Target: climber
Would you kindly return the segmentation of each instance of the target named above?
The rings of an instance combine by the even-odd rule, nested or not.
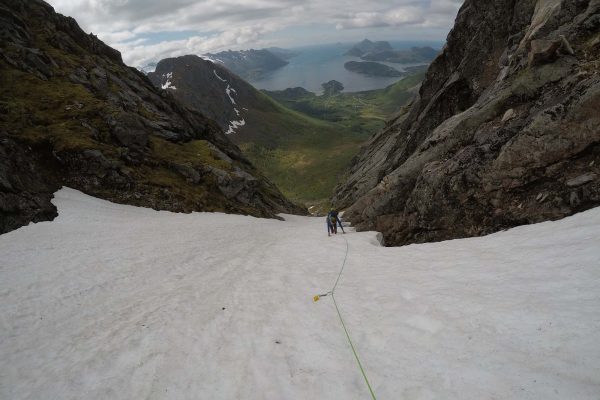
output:
[[[331,236],[331,234],[337,234],[337,227],[339,224],[339,226],[344,234],[345,234],[341,221],[338,215],[338,211],[333,208],[331,208],[328,214],[326,219],[328,231],[328,236]]]

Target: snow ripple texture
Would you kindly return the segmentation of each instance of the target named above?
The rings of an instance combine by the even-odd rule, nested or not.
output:
[[[213,213],[177,214],[114,204],[65,188],[55,194],[59,215],[55,221],[34,224],[0,236],[0,399],[365,399],[369,397],[329,298],[313,304],[312,296],[330,288],[338,273],[346,249],[342,236],[327,237],[324,218],[288,216],[282,221]],[[335,295],[378,399],[599,399],[600,383],[600,207],[559,221],[521,227],[485,237],[394,248],[379,247],[375,232],[347,233],[350,254]]]

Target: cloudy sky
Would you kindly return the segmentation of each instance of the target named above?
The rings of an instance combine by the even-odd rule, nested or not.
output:
[[[458,9],[463,0],[268,0],[48,0],[57,12],[74,17],[85,31],[94,33],[107,43],[121,51],[125,62],[136,67],[168,57],[190,54],[201,54],[230,49],[262,48],[271,46],[290,47],[326,43],[359,41],[366,37],[372,40],[444,40],[453,23]]]

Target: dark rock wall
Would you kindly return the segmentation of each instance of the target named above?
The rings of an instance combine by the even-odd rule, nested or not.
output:
[[[52,170],[53,159],[43,159],[44,150],[40,151],[31,147],[20,145],[10,138],[0,136],[0,232],[6,232],[29,223],[50,220],[57,216],[57,211],[51,201],[54,192],[60,188],[56,183],[56,179],[45,179],[45,175],[38,172],[45,169]]]
[[[346,215],[362,230],[372,229],[383,232],[386,244],[394,245],[480,235],[517,225],[564,217],[600,204],[600,148],[600,2],[596,0],[529,0],[521,1],[497,0],[484,2],[467,0],[460,10],[443,52],[431,65],[418,97],[382,131],[373,136],[353,162],[333,201],[341,207],[349,207]]]
[[[0,5],[0,180],[0,234],[30,222],[51,219],[57,214],[50,201],[52,192],[65,185],[111,201],[173,211],[220,211],[270,217],[280,212],[304,212],[289,201],[245,159],[238,147],[229,141],[216,123],[198,112],[186,108],[166,91],[157,90],[145,75],[123,64],[120,53],[80,29],[74,20],[55,13],[51,6],[40,0],[5,0]]]

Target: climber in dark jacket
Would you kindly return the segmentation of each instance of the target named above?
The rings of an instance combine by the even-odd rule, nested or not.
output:
[[[338,213],[335,209],[332,208],[327,215],[327,220],[326,218],[327,223],[328,235],[329,236],[332,234],[337,234],[337,227],[339,224],[339,226],[344,234],[345,234],[341,221],[339,218]]]

